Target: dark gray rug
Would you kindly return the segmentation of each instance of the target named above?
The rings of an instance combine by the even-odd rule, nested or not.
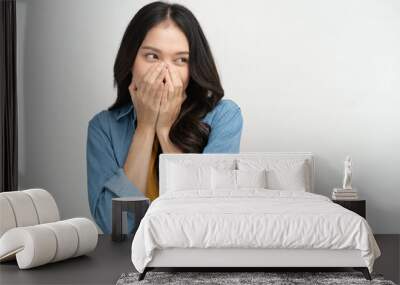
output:
[[[271,284],[275,285],[280,284],[284,285],[299,284],[327,284],[331,285],[362,284],[396,285],[394,282],[384,279],[382,274],[371,274],[371,281],[365,279],[361,272],[167,272],[149,271],[143,280],[138,281],[139,273],[134,272],[122,274],[115,285],[151,284],[155,284],[159,285],[166,284],[177,284],[181,285],[186,284],[221,284],[225,285],[240,284]]]

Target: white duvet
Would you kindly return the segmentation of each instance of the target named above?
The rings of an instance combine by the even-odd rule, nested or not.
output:
[[[161,249],[171,247],[185,248],[189,247],[204,248],[306,248],[331,249],[358,249],[370,272],[372,272],[374,261],[381,253],[368,224],[365,219],[349,210],[345,209],[324,196],[308,192],[260,189],[256,188],[230,192],[219,192],[218,196],[208,195],[204,192],[199,195],[198,191],[187,191],[166,193],[153,201],[141,222],[133,239],[131,256],[133,264],[139,272],[143,272],[147,264],[152,260],[154,249]]]

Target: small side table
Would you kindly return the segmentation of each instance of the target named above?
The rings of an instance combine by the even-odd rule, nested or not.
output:
[[[137,230],[141,220],[144,216],[150,204],[150,199],[145,197],[138,197],[132,196],[134,197],[130,197],[114,198],[112,200],[112,241],[122,241],[126,239],[127,235],[122,233],[122,216],[123,212],[130,211],[135,214],[135,226],[132,233],[134,235]]]
[[[332,201],[344,207],[345,208],[350,210],[358,214],[364,218],[366,219],[366,200],[359,199],[353,200],[337,200],[333,199]]]

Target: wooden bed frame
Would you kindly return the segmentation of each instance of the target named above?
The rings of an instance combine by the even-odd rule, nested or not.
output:
[[[355,270],[361,271],[367,280],[371,280],[370,274],[364,260],[362,259],[360,250],[316,249],[286,249],[256,248],[167,248],[165,249],[155,249],[153,258],[147,265],[144,270],[139,276],[139,280],[143,280],[147,272],[159,268],[183,268],[188,269],[201,268],[213,271],[213,269],[228,268],[232,271],[253,271],[255,267],[259,272],[269,268],[279,269],[284,268],[290,270],[290,268],[352,268]],[[288,158],[293,159],[297,158],[308,159],[310,168],[309,185],[308,192],[314,192],[314,175],[315,171],[313,154],[309,152],[243,152],[235,154],[160,154],[159,168],[160,178],[160,195],[165,194],[166,176],[166,160],[171,161],[185,159],[217,159],[222,157],[227,158]]]

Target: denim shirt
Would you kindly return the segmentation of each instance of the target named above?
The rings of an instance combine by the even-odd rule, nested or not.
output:
[[[112,110],[103,110],[96,114],[88,123],[88,129],[86,150],[87,170],[87,182],[89,203],[91,214],[104,234],[111,234],[112,228],[112,198],[134,196],[146,197],[127,177],[123,168],[135,131],[136,112],[131,104]],[[240,107],[232,99],[221,99],[217,104],[201,121],[208,123],[211,127],[207,144],[203,149],[203,153],[239,153],[243,121]],[[134,214],[129,212],[127,216],[127,228],[129,234],[135,226]]]

